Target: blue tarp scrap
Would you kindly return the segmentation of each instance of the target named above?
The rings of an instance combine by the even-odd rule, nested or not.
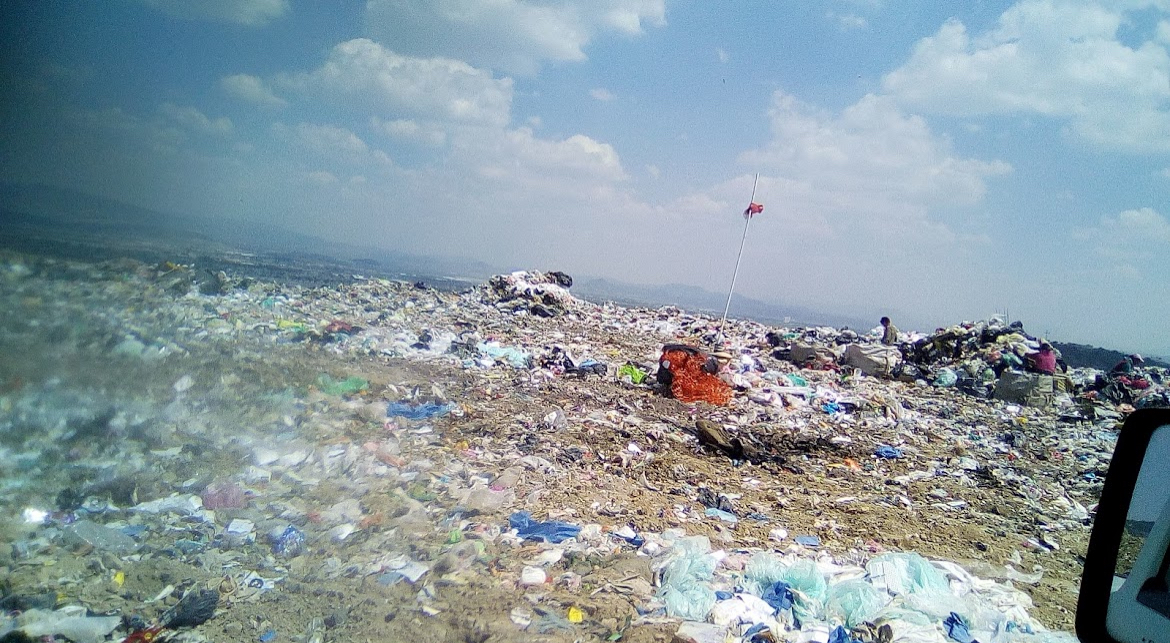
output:
[[[442,405],[430,402],[419,404],[412,404],[400,402],[394,402],[387,405],[387,417],[400,417],[413,420],[426,419],[439,416],[444,416],[457,408],[455,404],[446,404]]]
[[[793,541],[800,545],[810,547],[820,547],[820,538],[814,535],[809,535],[805,536],[796,536]]]
[[[874,456],[885,459],[897,459],[903,456],[902,450],[886,445],[882,444],[875,449]]]
[[[529,511],[518,511],[509,517],[509,526],[517,531],[518,536],[527,540],[542,540],[552,543],[559,543],[567,539],[576,537],[581,530],[580,526],[560,521],[552,520],[542,522],[533,520]]]

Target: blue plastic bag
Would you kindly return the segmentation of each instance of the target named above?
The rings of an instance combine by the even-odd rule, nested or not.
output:
[[[577,537],[582,527],[565,522],[553,520],[541,522],[533,520],[529,511],[518,511],[510,516],[509,521],[511,528],[516,529],[518,536],[527,540],[542,540],[552,543],[559,543],[567,539]]]
[[[947,636],[958,643],[974,643],[975,639],[970,633],[968,624],[962,616],[952,611],[949,616],[944,620],[943,625],[947,632]]]
[[[903,452],[899,449],[884,444],[878,446],[875,450],[874,455],[880,458],[887,459],[897,459],[903,457]]]
[[[845,628],[841,626],[838,626],[829,633],[828,643],[856,643],[856,642]]]
[[[457,407],[455,404],[450,404],[442,405],[429,402],[415,405],[399,402],[394,402],[387,405],[387,417],[401,417],[414,420],[431,418],[438,416],[445,416]]]
[[[776,581],[762,593],[761,598],[775,609],[779,611],[787,610],[792,608],[794,599],[792,592],[788,583],[781,581]]]

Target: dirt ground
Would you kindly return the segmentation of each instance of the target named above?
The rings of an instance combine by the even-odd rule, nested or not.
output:
[[[4,552],[4,596],[57,595],[58,601],[150,620],[175,603],[185,588],[204,586],[226,590],[215,618],[179,635],[187,640],[254,641],[272,629],[279,641],[447,641],[576,640],[669,641],[677,623],[637,622],[644,598],[627,588],[632,579],[653,580],[648,561],[633,554],[567,556],[548,566],[549,584],[518,588],[520,568],[549,547],[498,538],[512,510],[528,509],[535,517],[654,533],[673,528],[708,536],[717,549],[786,548],[800,534],[820,537],[820,549],[842,562],[860,562],[880,551],[907,551],[961,563],[983,576],[1012,564],[1022,573],[1044,572],[1038,583],[1014,583],[1033,598],[1031,614],[1051,629],[1071,630],[1088,526],[1072,523],[1049,501],[1065,495],[1091,507],[1093,487],[1071,484],[1094,471],[1059,444],[1063,424],[1039,412],[1006,413],[1000,403],[974,400],[952,390],[805,371],[808,380],[865,397],[868,403],[844,422],[812,408],[777,410],[738,397],[730,407],[683,403],[609,377],[545,377],[528,370],[463,368],[448,362],[424,362],[312,342],[280,343],[262,332],[225,335],[194,331],[183,358],[148,362],[109,355],[133,319],[142,337],[185,323],[194,329],[220,314],[211,300],[204,319],[181,319],[152,307],[150,296],[106,303],[124,315],[112,325],[80,297],[71,302],[57,291],[38,292],[26,283],[21,291],[8,286],[0,347],[5,355],[0,380],[9,415],[17,399],[51,380],[122,409],[138,404],[152,420],[135,428],[104,426],[81,441],[45,446],[34,462],[5,461],[4,510],[14,517],[26,506],[52,506],[65,488],[93,488],[103,471],[124,471],[137,502],[198,489],[248,470],[262,445],[302,444],[323,461],[314,478],[291,470],[248,484],[248,506],[218,513],[216,533],[234,516],[258,525],[255,541],[207,547],[209,526],[177,516],[130,518],[148,525],[142,548],[127,558],[64,541],[13,519],[0,523],[0,541],[30,543],[28,553]],[[479,330],[507,343],[524,337],[593,344],[596,354],[620,363],[653,353],[663,339],[599,326],[593,318],[478,320]],[[501,473],[519,466],[514,503],[493,512],[467,513],[453,496],[460,475]],[[699,443],[692,433],[695,419],[708,419],[767,448],[767,458],[740,462]],[[364,411],[372,403],[407,398],[452,401],[460,410],[429,421],[387,420]],[[309,537],[303,554],[289,558],[277,556],[258,528],[277,518],[299,525]],[[392,550],[431,568],[418,584],[370,573],[369,562]],[[361,505],[354,533],[339,540],[330,536],[327,512],[349,498]],[[367,390],[348,396],[325,395],[317,382],[321,373],[368,379]],[[740,520],[734,525],[706,515],[698,495],[703,488],[727,496]],[[449,296],[420,291],[416,299],[434,298],[449,309],[408,319],[417,328],[461,318]],[[233,574],[247,570],[278,580],[268,592],[237,593]],[[1011,457],[986,446],[1004,431],[1016,435]],[[873,456],[877,444],[897,444],[904,457],[884,461]],[[798,370],[759,351],[760,363],[786,373]],[[323,454],[336,447],[346,461],[332,470]],[[28,436],[8,437],[9,449],[31,449]],[[109,274],[101,273],[89,287],[99,299]],[[958,459],[977,455],[981,468],[963,471]],[[175,550],[183,538],[203,544],[195,553]],[[380,466],[413,476],[368,475]],[[571,607],[583,614],[579,624],[565,625]],[[564,414],[563,424],[544,421],[552,409]],[[174,384],[186,376],[194,383],[177,395]],[[929,479],[905,481],[926,470]],[[379,451],[393,440],[395,453]],[[781,528],[788,538],[769,538]]]

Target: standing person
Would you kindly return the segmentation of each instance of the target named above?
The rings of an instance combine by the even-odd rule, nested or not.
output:
[[[898,330],[892,323],[889,317],[883,316],[880,320],[880,325],[885,329],[881,340],[881,344],[889,346],[896,345],[898,341]]]

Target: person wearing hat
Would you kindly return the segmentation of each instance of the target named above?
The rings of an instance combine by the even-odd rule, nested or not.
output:
[[[1110,375],[1125,375],[1132,374],[1135,366],[1144,363],[1142,356],[1135,353],[1125,357],[1109,371]]]
[[[1054,375],[1056,371],[1057,363],[1056,353],[1050,343],[1044,341],[1037,352],[1027,354],[1026,357],[1028,369],[1030,371],[1047,375]]]

